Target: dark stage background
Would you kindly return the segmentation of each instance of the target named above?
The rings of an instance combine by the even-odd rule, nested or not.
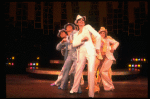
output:
[[[39,67],[56,68],[61,69],[62,64],[58,64],[61,66],[57,66],[50,64],[50,60],[63,60],[63,56],[62,56],[60,51],[56,51],[56,47],[57,43],[61,40],[57,36],[58,30],[62,28],[65,24],[69,22],[73,23],[75,19],[78,14],[87,16],[87,21],[86,23],[91,25],[98,31],[101,26],[105,26],[108,30],[108,34],[118,41],[119,41],[120,45],[114,53],[116,60],[116,64],[113,64],[112,69],[124,68],[128,68],[129,63],[132,58],[146,58],[146,62],[143,65],[144,75],[147,75],[148,63],[148,54],[147,50],[148,46],[148,3],[145,1],[126,1],[114,2],[110,1],[96,2],[66,2],[3,2],[4,16],[4,34],[5,40],[4,38],[5,52],[5,62],[7,62],[9,57],[15,56],[14,66],[6,66],[6,73],[26,73],[26,68],[28,67],[28,63],[35,60],[38,55],[40,58],[39,63]],[[83,3],[87,8],[86,10],[83,6]]]

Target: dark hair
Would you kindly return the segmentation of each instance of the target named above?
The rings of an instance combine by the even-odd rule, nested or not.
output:
[[[67,26],[66,24],[65,31],[68,25],[69,27],[69,25],[72,26],[73,31],[75,28],[70,24],[68,24]]]
[[[66,31],[65,31],[64,30],[60,32],[58,36],[57,34],[57,37],[60,37],[61,32],[65,32],[65,34],[68,35]]]
[[[75,29],[79,30],[79,26],[77,25],[75,25]]]
[[[78,21],[82,19],[83,18],[81,18],[77,20],[77,24],[78,22]],[[85,17],[83,17],[84,21],[85,23]]]
[[[69,34],[65,31],[61,31],[61,32],[65,32],[66,36],[67,35]],[[61,33],[60,32],[60,34],[61,34]]]

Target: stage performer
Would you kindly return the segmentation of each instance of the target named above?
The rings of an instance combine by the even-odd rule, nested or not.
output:
[[[118,42],[114,39],[111,37],[106,35],[108,34],[107,29],[104,28],[106,27],[101,27],[99,31],[100,34],[102,38],[101,40],[102,44],[101,42],[101,49],[100,47],[101,54],[103,58],[103,60],[99,61],[97,60],[96,64],[97,66],[97,70],[99,71],[97,77],[96,81],[94,82],[97,82],[95,86],[96,89],[97,87],[96,91],[99,91],[100,89],[99,87],[98,89],[98,84],[100,84],[102,79],[102,83],[104,87],[105,92],[106,91],[111,91],[115,89],[115,88],[112,81],[111,76],[111,67],[113,63],[113,61],[116,61],[115,57],[113,55],[114,50],[116,50],[119,45],[119,42]],[[100,77],[99,75],[100,72]]]
[[[68,47],[68,41],[67,43],[68,39],[67,40],[68,36],[68,35],[65,29],[61,29],[61,31],[60,29],[57,35],[57,37],[63,38],[62,39],[62,41],[61,42],[57,44],[56,48],[59,52],[61,49],[61,52],[64,57],[64,61],[65,61],[68,55],[68,49],[67,51]],[[53,83],[49,85],[54,86],[56,86],[54,85],[59,86],[60,86],[63,75],[64,69],[65,66],[63,66],[61,70],[60,75],[59,73],[57,80]],[[71,64],[74,66],[71,66],[71,68],[69,72],[70,78],[70,84],[72,87],[73,84],[74,76],[73,72],[75,71],[75,68],[74,68],[76,64]],[[81,85],[85,84],[84,83],[84,79],[82,77],[81,81]]]
[[[71,74],[70,75],[70,84],[72,88],[74,77],[75,69],[76,65],[77,57],[76,47],[73,47],[72,44],[73,37],[74,33],[78,32],[75,30],[74,31],[75,27],[74,24],[70,23],[69,23],[65,25],[64,28],[67,32],[68,36],[67,40],[68,38],[68,40],[65,41],[67,42],[66,45],[67,43],[66,50],[69,52],[67,52],[68,54],[67,59],[65,61],[63,68],[63,73],[60,86],[59,85],[58,89],[67,89],[68,87],[68,80],[70,68],[74,68]],[[78,90],[80,94],[81,92],[81,88],[79,86]]]
[[[73,47],[77,47],[77,63],[76,72],[75,74],[73,86],[71,90],[70,91],[71,94],[76,93],[78,92],[79,84],[80,86],[80,81],[84,67],[85,67],[86,59],[88,60],[88,77],[89,91],[88,95],[93,98],[94,96],[94,73],[95,59],[96,53],[100,54],[100,48],[101,42],[100,44],[101,38],[101,37],[99,33],[95,30],[93,29],[91,25],[85,25],[86,17],[86,16],[77,15],[76,19],[74,23],[78,25],[79,26],[79,30],[75,35],[74,33]],[[96,45],[94,48],[93,42],[92,44],[91,33],[93,34],[96,39]]]
[[[67,39],[68,35],[66,31],[64,30],[66,29],[63,29],[59,30],[59,31],[57,35],[57,37],[63,38],[62,39],[62,41],[61,42],[57,44],[56,48],[58,51],[62,51],[61,52],[64,57],[64,61],[65,61],[68,55],[67,52],[68,54],[67,50],[68,52],[66,45],[67,47]],[[53,83],[49,85],[54,86],[57,85],[55,86],[60,86],[63,73],[63,68],[65,67],[62,67],[60,74],[59,73],[57,80]]]

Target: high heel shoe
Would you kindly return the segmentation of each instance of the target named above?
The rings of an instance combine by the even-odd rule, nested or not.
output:
[[[50,84],[50,86],[56,86],[55,83],[51,83],[53,84]]]
[[[104,90],[109,92],[110,91],[114,91],[114,89],[109,89],[111,90]]]
[[[104,90],[107,91],[114,91],[115,88],[111,88],[108,90]]]
[[[70,91],[70,94],[77,94],[77,93],[81,94],[83,92],[76,92]]]

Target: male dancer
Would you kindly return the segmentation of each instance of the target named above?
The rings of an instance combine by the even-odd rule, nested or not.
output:
[[[73,47],[77,47],[78,48],[77,51],[77,64],[75,76],[73,86],[70,92],[72,94],[77,92],[80,84],[80,80],[82,75],[82,72],[85,66],[86,60],[87,58],[88,62],[88,77],[89,93],[89,97],[94,97],[94,75],[96,71],[94,71],[95,61],[96,52],[98,54],[100,53],[101,37],[97,31],[93,29],[90,25],[85,25],[86,18],[87,17],[78,15],[76,18],[75,23],[76,24],[79,26],[79,32],[78,32],[74,35],[73,46]],[[94,47],[91,37],[90,33],[92,33],[96,40],[96,44]]]
[[[70,77],[70,83],[71,87],[73,85],[74,75],[74,74],[76,63],[77,58],[76,53],[76,48],[71,46],[73,45],[69,42],[72,42],[74,33],[76,33],[75,29],[74,31],[75,27],[73,24],[69,23],[64,26],[64,27],[67,32],[68,36],[67,35],[67,39],[63,39],[62,41],[66,41],[62,43],[61,41],[57,46],[58,49],[60,49],[64,46],[61,45],[65,45],[67,47],[65,48],[67,52],[64,53],[68,53],[68,54],[63,67],[63,72],[60,84],[61,85],[57,88],[60,89],[67,89],[68,85],[68,75],[70,70],[71,72]],[[81,93],[80,88],[79,86],[79,93]],[[71,70],[70,69],[71,67]]]
[[[74,70],[70,75],[70,83],[71,87],[72,87],[74,79],[74,75],[76,66],[77,56],[76,47],[73,47],[72,44],[74,34],[78,31],[74,30],[75,28],[74,24],[69,23],[65,25],[64,28],[67,32],[68,34],[68,47],[67,45],[68,54],[67,58],[64,64],[64,71],[63,76],[62,78],[60,87],[57,88],[62,89],[67,89],[68,85],[68,80],[70,68]],[[81,93],[81,89],[79,86],[79,93]]]
[[[63,29],[59,30],[59,31],[57,35],[57,37],[59,37],[63,38],[61,42],[57,44],[56,48],[59,52],[61,50],[62,53],[64,57],[64,61],[65,61],[68,55],[67,56],[68,51],[67,53],[68,50],[66,49],[67,43],[67,35],[68,35],[66,31],[64,30],[66,29]],[[60,74],[59,73],[57,80],[53,83],[49,85],[54,86],[57,85],[55,86],[60,86],[63,73],[63,68],[65,67],[62,67]]]

